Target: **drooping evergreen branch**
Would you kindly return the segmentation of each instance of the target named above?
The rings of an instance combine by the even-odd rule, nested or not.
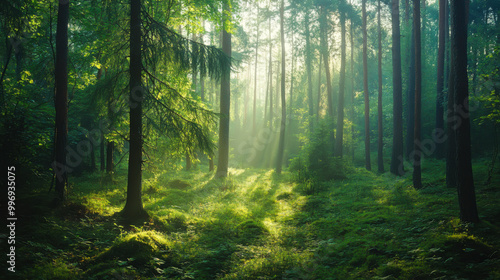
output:
[[[161,60],[173,63],[185,70],[195,69],[199,71],[202,76],[209,76],[218,79],[223,76],[228,74],[232,68],[232,59],[214,46],[210,46],[188,39],[177,33],[165,24],[156,20],[145,11],[143,17],[144,35],[143,33],[144,43],[143,49],[145,62],[155,68],[157,62]]]

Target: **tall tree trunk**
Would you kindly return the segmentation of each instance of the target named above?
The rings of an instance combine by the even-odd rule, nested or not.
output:
[[[291,59],[290,78],[290,83],[289,102],[289,112],[290,114],[293,110],[293,93],[294,73],[294,64],[295,56],[293,47],[294,45],[294,39],[293,28],[291,31]],[[291,118],[288,119],[289,124],[294,120]],[[293,18],[292,21],[292,26],[294,25],[293,22]]]
[[[313,121],[314,109],[312,91],[312,64],[310,36],[310,32],[309,28],[310,22],[309,14],[307,11],[304,18],[305,32],[306,47],[305,54],[305,58],[307,77],[308,84],[307,91],[308,101],[309,125],[311,132],[313,129]]]
[[[321,53],[319,59],[318,78],[318,83],[317,102],[316,119],[317,123],[319,120],[319,116],[321,104],[321,85],[322,67],[322,63],[323,59]]]
[[[129,102],[130,108],[130,140],[128,174],[127,197],[125,206],[122,212],[123,217],[129,221],[134,221],[146,218],[148,215],[143,208],[142,199],[142,104],[144,97],[144,89],[142,88],[141,73],[142,68],[141,31],[141,0],[130,0],[130,94]]]
[[[68,32],[69,10],[69,1],[60,1],[58,8],[57,30],[56,39],[56,61],[55,70],[56,92],[55,102],[56,118],[55,122],[56,130],[55,162],[53,165],[57,178],[55,186],[55,190],[60,201],[65,200],[67,180],[66,152],[68,121],[68,75],[67,71],[68,49]]]
[[[351,121],[353,125],[351,125],[351,136],[352,148],[351,146],[352,158],[352,159],[354,163],[355,155],[354,149],[355,129],[354,124],[355,122],[355,98],[354,79],[355,75],[354,74],[354,41],[353,26],[353,22],[351,18],[350,23],[350,35],[351,57],[350,65],[351,71]]]
[[[343,156],[343,143],[344,121],[344,106],[345,84],[345,75],[346,53],[346,32],[344,7],[339,7],[340,12],[341,34],[341,61],[340,70],[339,89],[339,93],[337,117],[337,130],[335,152],[335,156],[342,158]],[[342,6],[344,3],[342,0]]]
[[[370,136],[369,113],[369,103],[368,80],[367,55],[367,25],[366,4],[366,0],[363,0],[362,3],[363,37],[363,74],[364,93],[365,109],[364,113],[365,125],[365,166],[367,170],[371,170],[370,147]]]
[[[383,153],[383,123],[382,90],[382,54],[381,31],[381,15],[380,17],[381,7],[380,0],[378,0],[378,12],[377,16],[378,26],[378,117],[377,121],[378,125],[378,143],[377,160],[378,172],[382,173],[384,172]]]
[[[406,147],[406,156],[410,161],[414,160],[411,158],[414,147],[414,139],[415,107],[415,31],[412,26],[411,40],[410,45],[410,59],[408,75],[407,100],[407,133],[406,138],[407,142]]]
[[[276,83],[275,87],[276,92],[275,99],[275,105],[276,113],[278,113],[279,107],[279,100],[278,102],[280,95],[280,67],[281,65],[279,59],[276,64]]]
[[[320,29],[321,27],[320,35],[321,53],[322,53],[325,71],[327,83],[327,93],[328,111],[328,115],[332,120],[334,115],[333,110],[333,92],[331,83],[331,79],[329,61],[328,35],[327,28],[327,14],[324,7],[320,7],[320,14],[321,17],[320,22]]]
[[[254,84],[253,107],[252,126],[252,130],[255,135],[256,131],[256,115],[257,85],[257,73],[258,57],[259,37],[259,6],[257,3],[257,18],[256,22],[257,26],[256,33],[256,42],[255,53]]]
[[[285,89],[285,52],[284,29],[284,0],[281,0],[280,11],[280,29],[281,37],[280,35],[281,41],[281,109],[282,113],[280,131],[279,142],[277,159],[276,172],[277,174],[281,174],[282,168],[282,164],[284,152],[285,137],[286,119],[286,112]]]
[[[453,80],[450,78],[450,95],[454,95],[454,107],[453,118],[456,122],[452,128],[456,130],[454,135],[455,139],[456,178],[460,213],[460,219],[464,222],[478,222],[479,220],[476,201],[471,160],[471,142],[470,121],[467,64],[467,31],[469,0],[451,0],[451,24],[452,28],[451,37],[451,69]]]
[[[107,147],[107,156],[106,169],[107,173],[109,173],[113,172],[114,168],[113,158],[114,148],[114,143],[113,141],[109,141]]]
[[[403,124],[402,113],[403,109],[402,94],[401,62],[400,33],[399,2],[399,0],[392,0],[391,14],[392,24],[392,55],[393,77],[393,129],[392,150],[390,172],[396,175],[402,176],[404,173],[403,142]]]
[[[269,122],[271,132],[273,129],[273,113],[274,115],[273,108],[273,90],[272,79],[273,75],[272,68],[273,68],[272,61],[272,53],[271,32],[271,20],[270,16],[268,20],[269,40],[269,103],[270,101],[269,108]]]
[[[228,70],[227,74],[222,77],[221,82],[220,112],[221,115],[219,128],[218,163],[216,177],[227,177],[228,169],[229,147],[229,131],[230,109],[230,73]],[[228,27],[225,23],[230,20],[231,12],[229,4],[225,3],[224,6],[224,14],[228,17],[224,21],[222,36],[222,49],[225,54],[231,57],[231,34],[227,32]]]
[[[446,0],[439,0],[439,26],[438,49],[437,74],[437,83],[436,106],[436,120],[435,124],[436,133],[443,134],[444,130],[444,106],[443,108],[444,94],[443,92],[444,88],[444,73],[445,51],[446,46],[445,45],[445,3]],[[435,156],[438,158],[443,158],[444,154],[444,143],[441,141],[436,141],[436,145]]]
[[[418,189],[422,188],[421,173],[421,159],[422,155],[421,146],[421,90],[422,86],[421,59],[421,38],[420,1],[414,1],[413,14],[413,27],[415,38],[415,112],[414,135],[414,142],[413,175],[413,184],[414,188]]]

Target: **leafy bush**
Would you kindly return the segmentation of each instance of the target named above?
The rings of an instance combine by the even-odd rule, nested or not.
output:
[[[313,179],[320,181],[326,181],[344,179],[346,178],[347,169],[349,165],[347,161],[337,157],[332,157],[333,145],[333,138],[331,126],[326,121],[320,123],[313,133],[308,137],[304,137],[305,140],[302,146],[298,157],[292,159],[289,166],[289,171],[296,172],[296,180],[303,182]]]

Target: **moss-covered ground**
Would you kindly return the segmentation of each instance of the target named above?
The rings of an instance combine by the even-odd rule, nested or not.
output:
[[[286,173],[278,177],[271,170],[231,169],[228,179],[215,179],[203,164],[190,171],[145,173],[143,181],[143,203],[151,218],[142,225],[129,226],[120,224],[115,214],[124,207],[126,192],[126,170],[119,170],[112,178],[99,174],[71,178],[69,199],[62,207],[50,208],[51,194],[46,194],[46,188],[36,191],[24,190],[26,194],[18,198],[18,219],[16,251],[16,271],[15,276],[20,279],[318,279],[500,279],[500,173],[496,173],[489,185],[483,184],[487,174],[487,162],[474,162],[478,205],[481,222],[476,224],[463,224],[459,222],[456,190],[445,187],[444,162],[427,160],[423,172],[424,189],[417,191],[411,187],[411,177],[396,177],[386,173],[381,175],[361,169],[352,169],[343,181],[296,183],[294,174]]]

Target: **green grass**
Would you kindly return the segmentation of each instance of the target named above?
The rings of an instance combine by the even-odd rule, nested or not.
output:
[[[228,179],[216,179],[201,166],[193,171],[151,173],[145,172],[143,182],[143,202],[152,219],[140,226],[122,226],[113,215],[124,207],[126,188],[126,171],[121,169],[110,178],[96,174],[73,178],[69,202],[55,210],[36,204],[48,202],[46,193],[38,192],[20,201],[20,207],[31,207],[19,229],[18,259],[16,276],[20,279],[500,279],[500,216],[499,173],[490,186],[483,185],[486,169],[484,162],[475,163],[477,198],[481,222],[473,225],[459,223],[456,191],[444,187],[444,163],[427,159],[423,171],[424,189],[417,191],[411,185],[411,177],[395,177],[387,173],[379,175],[362,169],[353,169],[346,179],[328,182],[311,181],[295,183],[293,174],[285,173],[278,177],[270,170],[231,169]]]

